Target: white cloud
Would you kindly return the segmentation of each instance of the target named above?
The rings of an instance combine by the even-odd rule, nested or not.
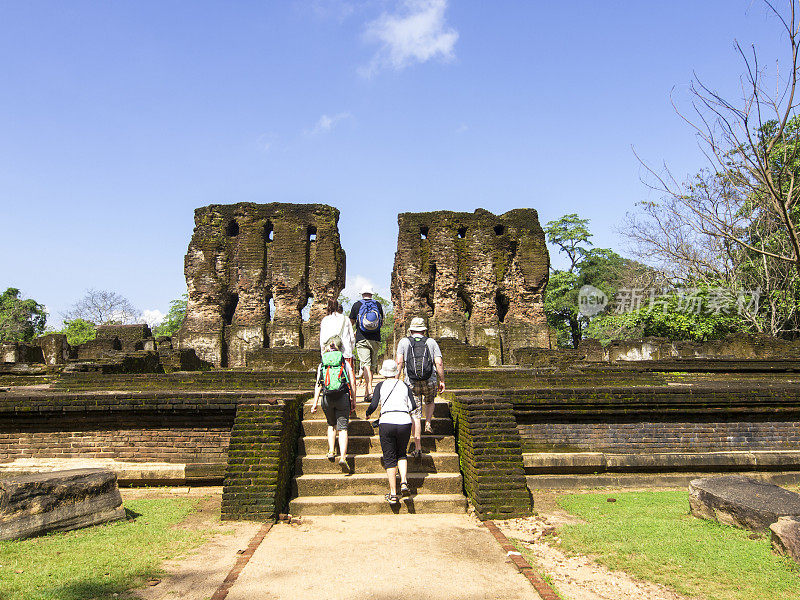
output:
[[[463,133],[467,131],[468,131],[469,127],[465,124],[462,123],[455,131],[457,132],[455,133]]]
[[[378,42],[381,46],[369,65],[360,70],[363,75],[370,76],[382,68],[402,69],[414,63],[423,63],[436,57],[446,62],[454,58],[454,46],[459,36],[458,32],[446,24],[444,14],[447,7],[447,0],[404,0],[402,14],[383,14],[377,19],[368,24],[365,34],[366,41]]]
[[[305,131],[306,136],[311,136],[326,133],[330,131],[339,123],[344,120],[351,118],[353,116],[348,112],[344,112],[331,116],[324,114],[321,116],[313,128]]]
[[[151,327],[159,325],[165,318],[165,314],[157,309],[145,309],[142,314],[142,320],[146,323]]]
[[[354,277],[347,279],[345,288],[343,289],[342,294],[348,298],[351,302],[355,302],[361,298],[361,289],[366,285],[371,285],[376,293],[387,299],[391,296],[388,288],[377,286],[369,279],[361,275],[357,275]]]

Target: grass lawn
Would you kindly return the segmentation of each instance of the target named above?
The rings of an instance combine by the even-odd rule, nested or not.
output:
[[[768,536],[750,540],[750,532],[691,517],[686,491],[672,492],[646,492],[575,494],[560,498],[558,502],[566,511],[583,519],[587,522],[565,526],[561,534],[563,549],[595,556],[596,560],[614,570],[622,570],[636,577],[666,585],[682,594],[712,600],[759,600],[769,598],[784,600],[800,598],[800,572],[792,560],[773,555]],[[617,502],[606,502],[612,495]]]
[[[146,580],[159,574],[162,561],[180,554],[201,544],[208,535],[206,531],[185,529],[173,526],[179,523],[196,508],[199,500],[186,498],[127,500],[124,507],[140,516],[130,520],[25,540],[0,542],[0,600],[82,600],[92,598],[113,598],[112,594],[142,585]]]

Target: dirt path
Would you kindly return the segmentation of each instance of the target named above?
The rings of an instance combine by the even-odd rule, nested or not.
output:
[[[516,570],[487,529],[465,514],[455,515],[399,515],[308,517],[298,526],[279,524],[274,526],[254,555],[231,590],[227,600],[293,600],[323,598],[327,600],[386,599],[406,598],[416,600],[483,600],[493,598],[508,600],[534,600],[540,598],[527,579]]]
[[[187,556],[164,563],[165,574],[159,579],[151,581],[151,585],[134,591],[127,598],[142,600],[208,600],[226,577],[238,556],[238,552],[246,547],[261,524],[249,522],[220,522],[221,488],[134,488],[122,490],[124,500],[132,498],[153,497],[196,496],[201,498],[197,509],[178,527],[208,530],[214,532],[208,541]]]
[[[546,495],[536,498],[537,516],[496,522],[507,537],[520,540],[531,555],[529,559],[535,562],[534,567],[541,574],[548,576],[553,587],[565,598],[572,600],[688,600],[663,586],[638,580],[621,571],[612,571],[583,555],[569,556],[558,549],[558,531],[564,524],[577,522],[575,518],[559,508],[555,502],[555,495]]]

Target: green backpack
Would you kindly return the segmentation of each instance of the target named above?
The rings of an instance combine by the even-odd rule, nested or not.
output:
[[[322,379],[323,387],[326,392],[337,392],[347,388],[348,384],[348,379],[343,356],[340,351],[327,351],[322,354]]]

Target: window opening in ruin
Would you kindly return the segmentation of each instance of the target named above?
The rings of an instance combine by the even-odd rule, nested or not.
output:
[[[509,299],[501,292],[497,290],[495,299],[497,308],[498,318],[500,322],[504,322],[509,309]]]
[[[307,233],[308,239],[311,243],[312,242],[316,241],[317,234],[317,230],[315,226],[310,225],[307,229]]]
[[[234,219],[227,224],[226,231],[227,236],[232,237],[236,237],[239,233],[239,223]]]
[[[273,240],[273,225],[269,220],[265,225],[265,233],[264,238],[267,243],[272,242]]]
[[[271,321],[274,320],[275,312],[275,305],[274,298],[270,297],[267,304],[267,308],[268,312],[267,316],[267,320]]]
[[[494,230],[495,234],[499,236],[503,235],[505,232],[505,227],[502,225],[495,225]]]
[[[458,230],[458,237],[462,239],[465,238],[466,233],[467,229],[466,227],[460,227]]]
[[[300,310],[300,314],[302,321],[307,322],[310,320],[310,309],[314,302],[312,297],[309,297],[304,307]]]
[[[420,229],[420,239],[427,239],[429,231],[429,228],[426,226],[421,226]]]
[[[238,294],[230,294],[227,298],[225,304],[223,308],[223,321],[225,325],[231,325],[233,320],[233,319],[239,299]]]

